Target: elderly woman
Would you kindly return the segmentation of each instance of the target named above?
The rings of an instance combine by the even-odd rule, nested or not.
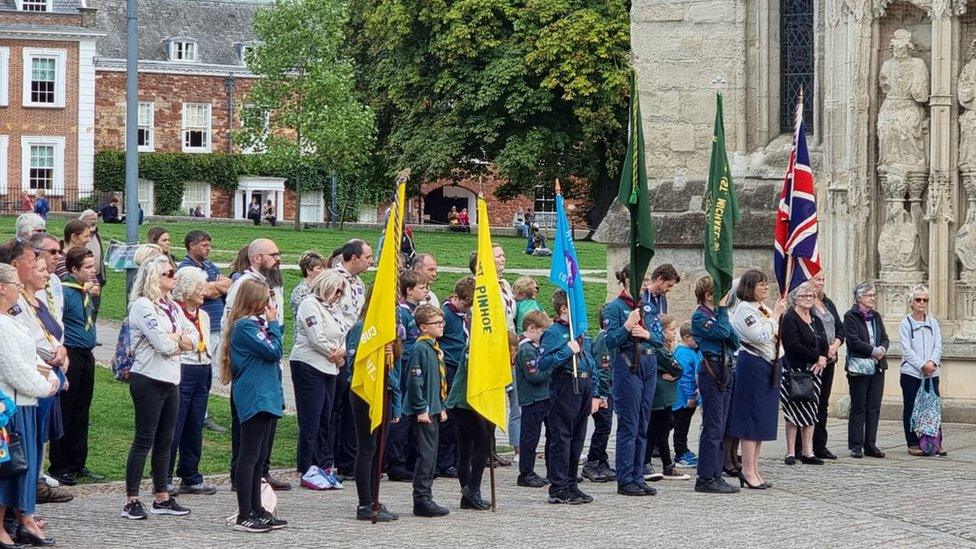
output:
[[[90,229],[90,239],[86,246],[93,254],[95,270],[95,280],[100,289],[105,285],[106,280],[104,266],[104,248],[101,236],[97,227],[98,219],[98,215],[94,210],[88,209],[80,214],[79,219],[87,224]],[[93,296],[92,302],[93,304],[93,318],[97,321],[98,314],[100,306],[100,291],[98,296]]]
[[[299,428],[297,452],[297,469],[302,476],[301,485],[311,490],[340,489],[342,485],[332,466],[331,446],[325,442],[333,435],[329,430],[339,366],[345,363],[345,321],[338,303],[344,295],[345,281],[340,272],[329,269],[321,272],[310,284],[310,294],[300,304],[297,311],[297,333],[289,361],[294,389]]]
[[[923,379],[931,378],[934,391],[939,395],[939,370],[942,352],[942,334],[939,321],[927,312],[929,301],[929,291],[926,286],[919,284],[911,287],[908,296],[908,305],[911,311],[901,322],[899,331],[902,350],[902,361],[900,369],[900,383],[903,395],[903,423],[909,455],[917,456],[925,455],[919,445],[919,438],[911,427],[911,420],[918,391]]]
[[[46,221],[39,215],[32,213],[24,213],[17,217],[15,225],[15,234],[17,239],[23,241],[29,240],[36,235],[44,234],[46,230]],[[53,267],[48,269],[53,271]]]
[[[56,376],[44,374],[50,369],[37,354],[34,339],[29,331],[11,317],[10,311],[20,299],[24,286],[20,281],[16,269],[8,264],[0,264],[0,330],[4,335],[0,340],[0,393],[13,397],[16,403],[17,410],[6,429],[19,435],[26,460],[26,473],[0,477],[0,516],[4,515],[8,506],[19,514],[19,525],[15,532],[18,543],[30,543],[34,545],[53,545],[54,540],[47,537],[32,516],[35,510],[40,461],[37,399],[54,395],[63,385]],[[17,547],[7,530],[0,528],[0,544]]]
[[[759,270],[749,270],[742,275],[736,291],[736,297],[739,301],[731,318],[731,323],[740,341],[735,376],[735,388],[732,395],[729,435],[741,439],[742,466],[739,476],[740,486],[755,489],[766,489],[772,485],[764,481],[758,470],[758,463],[762,442],[775,440],[777,435],[779,380],[778,350],[776,340],[780,318],[787,307],[785,300],[779,300],[771,311],[764,303],[769,296],[769,287],[766,275]]]
[[[194,344],[190,335],[194,330],[170,295],[175,285],[175,271],[166,256],[157,256],[146,260],[137,271],[130,296],[129,321],[134,354],[129,384],[135,411],[134,437],[126,465],[126,485],[127,499],[122,512],[124,518],[138,520],[147,518],[147,513],[139,498],[140,486],[148,453],[152,450],[152,471],[154,499],[149,512],[154,514],[185,515],[191,511],[178,504],[167,490],[167,476],[170,460],[170,451],[179,410],[181,371],[181,353],[193,350]]]
[[[207,274],[197,267],[187,266],[177,270],[172,296],[186,320],[193,328],[185,333],[194,346],[181,354],[181,375],[179,387],[179,404],[168,470],[168,490],[170,494],[201,494],[210,495],[216,493],[216,487],[205,483],[198,469],[202,451],[203,430],[212,378],[211,366],[215,352],[211,339],[211,321],[207,312],[202,308],[207,288]],[[176,464],[177,450],[180,457],[179,467],[176,471],[182,482],[178,488],[172,484],[173,471]]]
[[[819,413],[819,400],[822,389],[822,374],[827,363],[829,346],[822,321],[812,311],[816,295],[812,284],[806,281],[794,289],[790,296],[793,306],[783,314],[780,325],[780,335],[783,352],[782,364],[784,373],[808,371],[812,374],[815,398],[812,402],[804,400],[789,392],[789,382],[781,383],[780,398],[785,418],[786,444],[787,452],[785,463],[790,466],[796,464],[795,449],[798,428],[802,444],[801,462],[805,464],[822,465],[824,461],[813,454],[813,432]]]
[[[826,281],[825,272],[821,271],[818,275],[814,276],[810,281],[816,296],[812,309],[813,314],[818,317],[823,325],[828,343],[827,363],[821,375],[821,388],[818,406],[818,417],[813,433],[813,447],[814,455],[821,459],[837,460],[837,457],[827,447],[828,436],[826,427],[828,407],[838,355],[838,351],[844,342],[844,327],[835,305],[831,299],[826,296],[824,290]],[[797,441],[795,448],[795,452],[802,452],[801,442]]]
[[[886,354],[890,344],[881,315],[876,311],[877,297],[876,289],[871,283],[861,282],[854,287],[853,295],[855,304],[844,316],[844,328],[848,347],[846,367],[851,401],[848,429],[848,444],[852,457],[861,459],[864,455],[881,459],[886,455],[876,447],[876,441],[884,384],[884,373],[887,368]]]

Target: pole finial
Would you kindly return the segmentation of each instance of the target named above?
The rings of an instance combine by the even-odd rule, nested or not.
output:
[[[555,181],[555,193],[558,195],[562,194],[561,193],[561,186],[558,177]]]

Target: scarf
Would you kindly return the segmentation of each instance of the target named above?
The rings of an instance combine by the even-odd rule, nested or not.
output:
[[[876,312],[872,309],[865,308],[858,303],[855,307],[857,312],[865,322],[873,322]]]
[[[73,278],[70,278],[62,283],[63,287],[75,289],[81,293],[83,297],[83,307],[86,315],[85,330],[90,331],[94,323],[93,320],[93,314],[90,295],[86,289]]]
[[[184,313],[184,316],[193,324],[197,331],[199,336],[197,347],[198,360],[205,354],[208,358],[212,358],[207,347],[205,338],[200,321],[199,309],[191,313],[188,308],[181,303],[178,303],[181,307]]]
[[[440,376],[440,393],[442,401],[447,399],[448,391],[446,375],[447,375],[446,366],[443,353],[436,339],[428,335],[422,335],[417,342],[426,340],[430,342],[432,348],[436,351],[438,358],[438,368]]]
[[[172,325],[172,333],[178,333],[178,323],[175,308],[175,304],[171,301],[161,299],[156,305],[164,312],[165,312]]]

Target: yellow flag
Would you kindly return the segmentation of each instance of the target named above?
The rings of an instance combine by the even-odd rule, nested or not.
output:
[[[355,358],[351,389],[368,404],[372,431],[381,424],[384,413],[384,400],[386,385],[386,374],[384,364],[386,346],[397,338],[396,318],[397,256],[399,252],[402,233],[406,183],[405,176],[397,180],[396,200],[391,209],[384,234],[384,243],[377,268],[372,296],[363,323],[363,328]]]
[[[486,419],[504,430],[506,425],[505,387],[512,383],[510,351],[505,312],[495,264],[486,202],[483,196],[479,195],[477,206],[478,245],[474,300],[471,312],[471,321],[467,389],[467,400],[470,406]]]

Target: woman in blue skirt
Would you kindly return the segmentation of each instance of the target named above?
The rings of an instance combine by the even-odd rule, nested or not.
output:
[[[765,274],[757,270],[750,270],[743,274],[735,294],[740,302],[733,313],[731,323],[740,340],[739,354],[737,359],[729,434],[741,439],[743,461],[740,476],[740,485],[755,489],[764,489],[772,486],[763,480],[758,471],[758,458],[760,454],[762,441],[775,440],[777,435],[779,392],[778,350],[777,339],[779,318],[787,307],[785,300],[779,300],[771,311],[763,302],[769,297],[769,287]]]

